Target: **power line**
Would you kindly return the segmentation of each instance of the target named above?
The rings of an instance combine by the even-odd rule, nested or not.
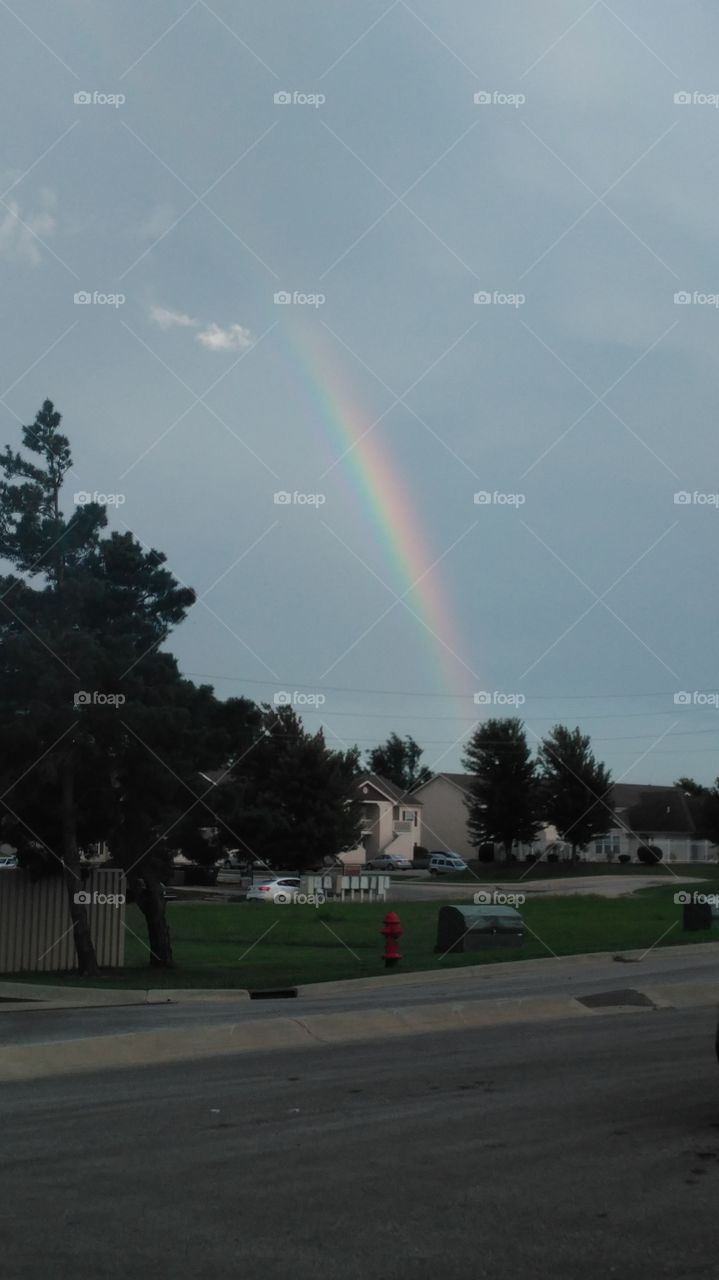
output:
[[[250,678],[238,675],[186,672],[186,676],[198,679],[225,681],[274,689],[278,687],[333,692],[368,694],[383,696],[399,696],[447,699],[472,698],[476,690],[459,693],[445,693],[423,690],[372,688],[327,685],[319,682],[311,683],[293,680],[277,680]],[[527,701],[549,701],[553,702],[642,698],[673,698],[677,689],[650,692],[640,692],[569,694],[525,694]],[[719,688],[702,688],[694,691],[703,694],[719,694]]]

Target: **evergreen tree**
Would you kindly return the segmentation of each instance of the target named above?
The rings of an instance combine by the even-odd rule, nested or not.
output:
[[[503,845],[505,859],[509,860],[514,842],[531,843],[541,825],[535,763],[531,756],[522,722],[515,718],[489,720],[477,726],[468,744],[462,764],[471,777],[467,805],[470,842],[478,847],[487,842]]]
[[[573,730],[557,724],[542,742],[539,751],[540,781],[543,813],[547,822],[555,826],[561,839],[571,845],[573,863],[576,859],[578,851],[586,849],[592,840],[608,831],[614,822],[607,802],[607,794],[611,786],[610,770],[596,760],[591,750],[591,737],[582,734],[579,728]]]

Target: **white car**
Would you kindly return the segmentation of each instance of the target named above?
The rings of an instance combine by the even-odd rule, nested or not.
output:
[[[439,875],[451,872],[463,871],[467,871],[468,867],[466,863],[458,854],[451,852],[439,852],[431,854],[429,864],[429,871],[431,875]]]
[[[247,902],[263,902],[277,904],[286,904],[295,901],[300,893],[301,881],[299,877],[284,877],[265,881],[250,888],[247,893]],[[312,903],[318,904],[324,901],[324,894],[314,894],[311,899]]]
[[[2,855],[0,858],[0,869],[15,869],[18,865],[17,857],[13,855]]]

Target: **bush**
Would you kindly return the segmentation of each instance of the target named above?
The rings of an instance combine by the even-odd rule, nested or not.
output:
[[[650,845],[640,845],[637,850],[637,860],[644,865],[655,865],[659,863],[663,856],[663,852],[659,847]]]
[[[548,853],[545,860],[549,863],[558,863],[559,859],[559,855],[556,853]]]
[[[631,862],[631,856],[627,854],[621,854],[618,858],[619,863],[626,864]]]
[[[492,843],[486,843],[479,846],[477,857],[478,862],[486,864],[494,861],[494,847]]]

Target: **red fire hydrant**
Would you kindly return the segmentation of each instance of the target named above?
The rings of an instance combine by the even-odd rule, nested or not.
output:
[[[389,912],[385,918],[380,932],[385,938],[385,946],[383,957],[386,968],[390,968],[397,964],[402,958],[397,941],[403,932],[398,915],[394,912]]]

